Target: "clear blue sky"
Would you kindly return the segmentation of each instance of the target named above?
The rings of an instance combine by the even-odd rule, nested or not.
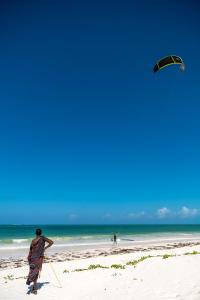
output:
[[[195,1],[108,1],[24,1],[1,1],[0,8],[0,216],[0,223],[143,223],[190,222],[199,223],[200,195],[200,87],[199,82],[200,62],[199,58],[200,48],[200,28],[199,13],[200,5]],[[169,54],[179,54],[185,61],[186,71],[182,74],[177,67],[170,67],[154,75],[152,69],[156,59]]]

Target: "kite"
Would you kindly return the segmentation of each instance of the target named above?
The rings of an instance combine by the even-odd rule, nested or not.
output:
[[[174,55],[170,55],[172,56],[167,56],[159,60],[156,64],[153,69],[154,72],[156,72],[170,65],[180,65],[180,70],[183,71],[185,70],[185,66],[183,61],[181,57]]]

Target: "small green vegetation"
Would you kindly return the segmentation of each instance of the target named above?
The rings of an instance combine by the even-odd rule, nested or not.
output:
[[[69,273],[69,271],[65,269],[63,272],[64,273]]]
[[[127,265],[136,267],[135,266],[137,265],[138,261],[139,260],[132,260],[134,261],[130,261],[125,264]]]
[[[149,258],[154,257],[152,256],[148,255],[150,256],[144,256],[137,260],[130,261],[125,264],[131,266],[137,267],[136,266],[137,264]]]
[[[124,266],[120,264],[115,264],[111,265],[111,268],[118,269],[125,269],[125,266]]]
[[[174,256],[175,255],[165,254],[161,257],[164,259],[166,259]]]
[[[153,257],[149,255],[150,256],[144,256],[139,259],[138,262],[141,262],[147,259]]]
[[[103,266],[99,264],[95,265],[93,264],[89,266],[88,269],[89,270],[97,269],[98,268],[107,269],[110,267]]]
[[[183,255],[195,255],[200,254],[200,252],[196,251],[192,251],[194,252],[188,252]]]
[[[22,276],[18,277],[13,278],[15,279],[27,279],[27,277],[25,276]]]
[[[8,275],[2,278],[6,279],[4,280],[14,280],[14,275]]]
[[[83,268],[81,269],[82,268],[73,270],[73,272],[78,272],[87,271],[88,269]]]
[[[95,265],[91,264],[93,265],[91,265],[86,269],[87,268],[77,269],[76,269],[71,272],[80,272],[89,270],[93,270],[99,268],[103,269],[107,269],[110,267],[103,266],[99,264]],[[68,273],[70,271],[65,270],[64,273]]]

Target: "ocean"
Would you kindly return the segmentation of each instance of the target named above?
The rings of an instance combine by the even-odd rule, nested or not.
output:
[[[200,225],[0,225],[0,258],[6,256],[13,256],[17,254],[27,252],[31,241],[34,237],[35,229],[39,227],[43,230],[43,235],[48,237],[54,240],[54,250],[71,250],[77,248],[96,248],[105,246],[109,246],[112,244],[111,240],[114,233],[116,233],[120,245],[129,244],[139,244],[159,241],[178,241],[185,240],[200,239]]]

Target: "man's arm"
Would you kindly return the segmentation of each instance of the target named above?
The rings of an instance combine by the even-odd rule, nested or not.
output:
[[[45,246],[44,250],[45,250],[53,245],[54,242],[52,240],[45,237],[45,242],[49,243],[47,244],[49,245]]]

